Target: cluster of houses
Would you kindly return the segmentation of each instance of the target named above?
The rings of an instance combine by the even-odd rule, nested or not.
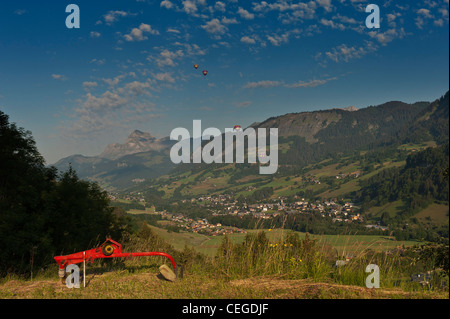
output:
[[[348,173],[342,173],[335,176],[337,180],[338,179],[343,179],[347,177],[348,176],[355,178],[357,178],[361,175],[361,171],[359,170],[356,171]]]
[[[145,199],[141,192],[134,194],[129,194],[121,196],[119,194],[115,193],[108,193],[108,196],[111,201],[115,201],[120,199],[123,200],[131,202],[145,203]]]
[[[224,226],[222,224],[218,223],[215,224],[209,223],[207,219],[195,219],[187,217],[181,214],[172,214],[165,212],[159,212],[163,219],[169,220],[177,226],[186,231],[190,231],[195,233],[199,233],[212,236],[223,235],[227,234],[240,233],[246,233],[246,230],[241,229],[236,227]]]
[[[359,208],[350,202],[338,203],[337,199],[311,201],[295,196],[294,201],[289,200],[285,197],[280,197],[263,202],[250,204],[239,202],[233,194],[222,194],[218,195],[206,195],[182,200],[182,202],[189,202],[195,204],[201,205],[208,208],[213,216],[223,215],[250,216],[262,219],[269,219],[277,216],[283,213],[292,214],[318,214],[323,217],[330,217],[333,222],[360,223],[365,221],[359,212]],[[204,234],[216,235],[234,232],[245,232],[242,230],[208,223],[207,220],[195,220],[182,215],[174,215],[162,212],[162,217],[170,220],[180,227],[188,231],[206,233]],[[144,201],[140,193],[132,195],[127,195],[122,199],[139,202]],[[379,225],[367,225],[367,227],[384,230],[387,228]],[[115,196],[110,195],[111,199],[115,200]]]
[[[349,201],[343,204],[337,203],[337,200],[327,200],[310,202],[302,198],[298,198],[293,202],[286,202],[287,198],[281,196],[276,200],[253,204],[239,203],[232,195],[224,194],[225,195],[203,196],[185,201],[202,203],[212,211],[213,215],[219,215],[228,214],[240,216],[250,215],[258,218],[267,219],[275,217],[284,212],[289,214],[302,213],[312,213],[319,214],[323,217],[331,217],[333,222],[362,222],[363,218],[359,212],[359,208]]]

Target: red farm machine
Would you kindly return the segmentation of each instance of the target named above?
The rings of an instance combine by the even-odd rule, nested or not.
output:
[[[179,269],[176,264],[172,256],[163,252],[127,252],[129,253],[122,252],[122,246],[117,242],[108,237],[103,244],[96,248],[63,256],[55,256],[54,258],[59,266],[59,274],[64,284],[64,279],[66,275],[65,270],[66,267],[72,264],[76,264],[88,262],[92,262],[96,259],[113,258],[123,258],[130,259],[135,257],[152,256],[162,256],[168,258],[172,264],[173,268],[173,272],[167,265],[162,265],[159,269],[164,278],[171,281],[175,281],[182,278],[182,269]]]

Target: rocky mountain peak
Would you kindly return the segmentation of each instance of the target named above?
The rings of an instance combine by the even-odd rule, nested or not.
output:
[[[342,110],[351,112],[355,111],[359,111],[357,110],[359,109],[354,106],[349,106],[345,108],[342,108]]]
[[[126,155],[150,151],[162,151],[171,146],[167,141],[167,138],[159,139],[153,136],[147,132],[143,132],[139,130],[135,130],[129,135],[124,144],[117,143],[108,145],[105,149],[100,155],[100,157],[109,159],[114,160]]]
[[[128,139],[154,139],[154,138],[151,134],[147,132],[143,132],[139,130],[135,130],[129,135]]]

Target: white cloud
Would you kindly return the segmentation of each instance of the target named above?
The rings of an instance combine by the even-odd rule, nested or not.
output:
[[[148,57],[147,60],[156,62],[157,66],[161,68],[166,66],[170,66],[172,67],[177,65],[176,60],[184,56],[183,50],[171,51],[167,49],[162,50],[159,55],[155,57],[151,56]]]
[[[376,39],[379,42],[383,45],[385,45],[395,39],[399,38],[403,38],[406,34],[403,28],[398,28],[400,29],[391,28],[393,29],[390,29],[385,32],[376,31],[372,31],[368,32],[369,36]]]
[[[365,48],[364,46],[360,47],[349,47],[345,44],[340,45],[331,49],[323,54],[322,53],[318,53],[315,58],[318,60],[325,58],[331,60],[335,62],[347,62],[353,59],[358,59],[366,55],[371,52],[373,52],[378,48],[371,42],[367,42]]]
[[[132,82],[126,84],[123,88],[118,88],[118,92],[122,94],[123,93],[130,94],[134,96],[145,95],[150,95],[149,89],[151,88],[150,83],[149,81],[145,82],[136,81],[132,81]]]
[[[239,7],[238,11],[238,15],[239,13],[241,17],[245,19],[250,20],[254,19],[254,17],[255,15],[246,10],[241,7]]]
[[[167,9],[171,9],[174,5],[171,1],[167,0],[165,0],[160,3],[160,7],[165,7]]]
[[[252,38],[248,36],[244,36],[239,40],[242,42],[248,44],[254,44],[256,43],[255,39]]]
[[[107,25],[111,25],[115,22],[119,20],[120,17],[125,17],[129,15],[131,15],[130,14],[124,11],[109,11],[106,15],[102,16],[104,17],[104,20]]]
[[[215,18],[205,23],[207,24],[200,26],[204,29],[209,33],[215,35],[222,35],[228,31],[228,29],[225,25],[221,23],[221,21],[216,18]]]
[[[98,86],[98,83],[95,81],[86,81],[82,83],[83,87],[86,89],[88,89],[93,88]]]
[[[316,10],[318,6],[317,2],[313,1],[305,2],[293,3],[289,3],[284,0],[278,0],[273,3],[269,3],[265,1],[257,2],[253,2],[253,11],[262,13],[270,11],[279,11],[283,16],[279,17],[287,23],[295,20],[299,18],[302,19],[311,19],[315,17]],[[331,9],[331,3],[329,7],[327,4],[328,1],[324,0],[325,1],[320,1],[325,10]]]
[[[83,114],[88,114],[95,113],[100,114],[106,112],[113,111],[126,105],[128,101],[124,98],[119,96],[116,92],[105,91],[101,96],[97,97],[91,94],[92,93],[87,93],[86,98],[81,108],[77,109],[77,112]]]
[[[113,78],[103,78],[102,80],[106,83],[111,87],[117,86],[121,80],[125,78],[129,75],[133,76],[133,73],[129,73],[131,74],[122,74],[117,76]]]
[[[175,80],[170,73],[166,72],[167,73],[159,73],[154,75],[155,79],[159,81],[173,83],[175,82]]]
[[[144,82],[134,81],[127,83],[121,87],[117,88],[110,88],[101,94],[95,95],[89,92],[81,99],[78,101],[79,105],[73,114],[72,119],[65,127],[63,134],[66,137],[76,140],[86,140],[91,141],[101,135],[106,135],[111,134],[119,129],[129,129],[130,124],[135,125],[136,122],[147,121],[156,116],[155,111],[155,104],[149,101],[151,86],[151,79]],[[85,88],[95,87],[97,82],[83,82]],[[118,75],[115,79],[122,78],[127,75]]]
[[[22,9],[18,9],[14,11],[15,14],[20,16],[28,12],[26,11],[28,10]]]
[[[225,17],[222,18],[222,23],[227,24],[236,24],[240,23],[235,19],[237,18],[230,18],[232,19]]]
[[[271,44],[275,46],[279,46],[284,43],[288,43],[289,42],[289,38],[293,35],[298,38],[300,36],[301,32],[299,29],[291,29],[293,30],[289,30],[281,34],[277,34],[267,35],[267,38]]]
[[[338,79],[336,77],[330,77],[330,78],[319,80],[301,81],[293,83],[286,83],[279,81],[272,81],[268,80],[255,82],[250,82],[243,86],[243,88],[253,89],[258,88],[271,88],[276,87],[283,86],[287,88],[310,88],[319,86],[324,84],[330,81]],[[249,105],[244,105],[244,107]]]
[[[434,25],[442,27],[444,24],[444,23],[443,19],[437,19],[439,20],[435,20],[434,23],[433,21]]]
[[[385,16],[388,18],[388,22],[390,22],[394,21],[397,17],[398,16],[400,16],[400,14],[390,13]]]
[[[58,74],[53,74],[51,75],[53,79],[57,80],[64,81],[67,79],[64,75]]]
[[[96,58],[92,59],[89,63],[93,63],[98,65],[102,65],[106,63],[106,59],[97,59]]]
[[[133,28],[132,31],[128,34],[124,35],[125,40],[129,42],[139,41],[143,41],[148,39],[148,37],[144,35],[146,34],[159,35],[159,33],[157,30],[153,30],[151,26],[147,24],[142,23],[139,27],[140,28]]]
[[[210,6],[205,6],[207,5],[206,0],[189,0],[177,1],[181,6],[176,5],[174,1],[165,0],[160,3],[160,7],[163,7],[167,9],[172,9],[178,12],[183,12],[189,15],[196,17],[201,17],[205,18],[207,16],[199,14],[199,11],[203,11],[206,10],[212,13],[215,9],[220,11],[225,10],[225,3],[218,1],[214,7]]]
[[[95,31],[91,31],[90,33],[90,37],[93,38],[99,38],[101,35],[101,33]]]
[[[316,0],[316,2],[328,12],[332,11],[332,9],[331,0]]]
[[[324,18],[322,18],[319,22],[323,25],[330,27],[333,29],[345,30],[345,26],[341,23],[337,23],[332,20],[328,20]]]
[[[279,81],[275,81],[265,80],[264,81],[252,82],[250,82],[243,86],[243,88],[251,88],[249,89],[258,88],[266,88],[277,87],[283,84],[283,83]]]
[[[214,6],[214,9],[218,11],[224,12],[226,11],[226,7],[225,3],[224,3],[221,1],[217,1]]]
[[[161,48],[160,54],[153,55],[149,55],[147,58],[148,61],[155,64],[160,68],[171,67],[177,66],[179,61],[183,59],[188,57],[193,56],[197,58],[200,56],[205,55],[207,51],[203,49],[198,45],[194,43],[185,43],[175,42],[173,45],[177,48],[173,49]]]
[[[422,8],[417,11],[417,12],[420,16],[421,15],[426,18],[430,18],[430,19],[434,17],[430,14],[430,10],[423,8]]]
[[[238,108],[245,108],[251,105],[254,102],[248,101],[242,101],[244,102],[235,103],[235,106]]]
[[[196,3],[194,1],[188,0],[184,0],[186,1],[182,1],[183,7],[183,9],[186,13],[191,14],[197,13],[198,9]]]
[[[167,32],[172,33],[180,34],[181,32],[178,30],[174,28],[169,28],[168,27]]]
[[[336,19],[343,23],[352,24],[357,24],[362,22],[360,21],[358,21],[353,18],[347,17],[348,16],[343,16],[339,14],[337,14],[336,16],[335,14],[335,19]]]
[[[316,87],[324,84],[332,80],[336,80],[337,78],[335,77],[330,78],[321,80],[311,80],[306,82],[302,81],[299,81],[295,83],[291,84],[286,84],[285,87],[292,88],[307,88]]]
[[[200,46],[194,43],[190,44],[191,43],[184,43],[176,42],[174,43],[176,46],[180,46],[184,48],[184,51],[178,56],[202,56],[206,54],[206,50],[200,48]]]
[[[448,1],[446,1],[447,5],[443,5],[445,7],[437,8],[436,17],[432,14],[431,10],[424,8],[420,8],[417,12],[417,16],[415,19],[415,23],[418,28],[421,29],[427,24],[429,20],[433,20],[433,25],[437,26],[442,27],[446,21],[448,22]],[[429,8],[433,8],[437,7],[438,3],[431,1],[425,1]]]
[[[442,17],[447,18],[448,20],[449,13],[447,8],[440,8],[437,10],[441,13]]]

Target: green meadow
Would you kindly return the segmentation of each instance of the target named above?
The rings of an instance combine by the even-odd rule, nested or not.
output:
[[[356,254],[369,249],[379,252],[402,246],[406,247],[421,244],[421,242],[415,241],[397,241],[392,237],[388,236],[370,235],[346,234],[340,235],[313,235],[309,234],[310,238],[316,240],[319,244],[329,246],[335,251],[338,256]],[[181,251],[186,246],[194,249],[198,252],[211,257],[216,255],[218,248],[224,239],[224,235],[216,236],[210,236],[189,232],[170,232],[161,228],[150,226],[153,231],[176,249]],[[291,233],[295,233],[302,240],[307,234],[290,230],[280,229],[262,229],[265,233],[270,241],[275,242],[283,239]],[[239,244],[244,242],[246,234],[242,233],[228,234],[228,236],[234,244]],[[254,234],[262,230],[248,230],[248,233]]]

